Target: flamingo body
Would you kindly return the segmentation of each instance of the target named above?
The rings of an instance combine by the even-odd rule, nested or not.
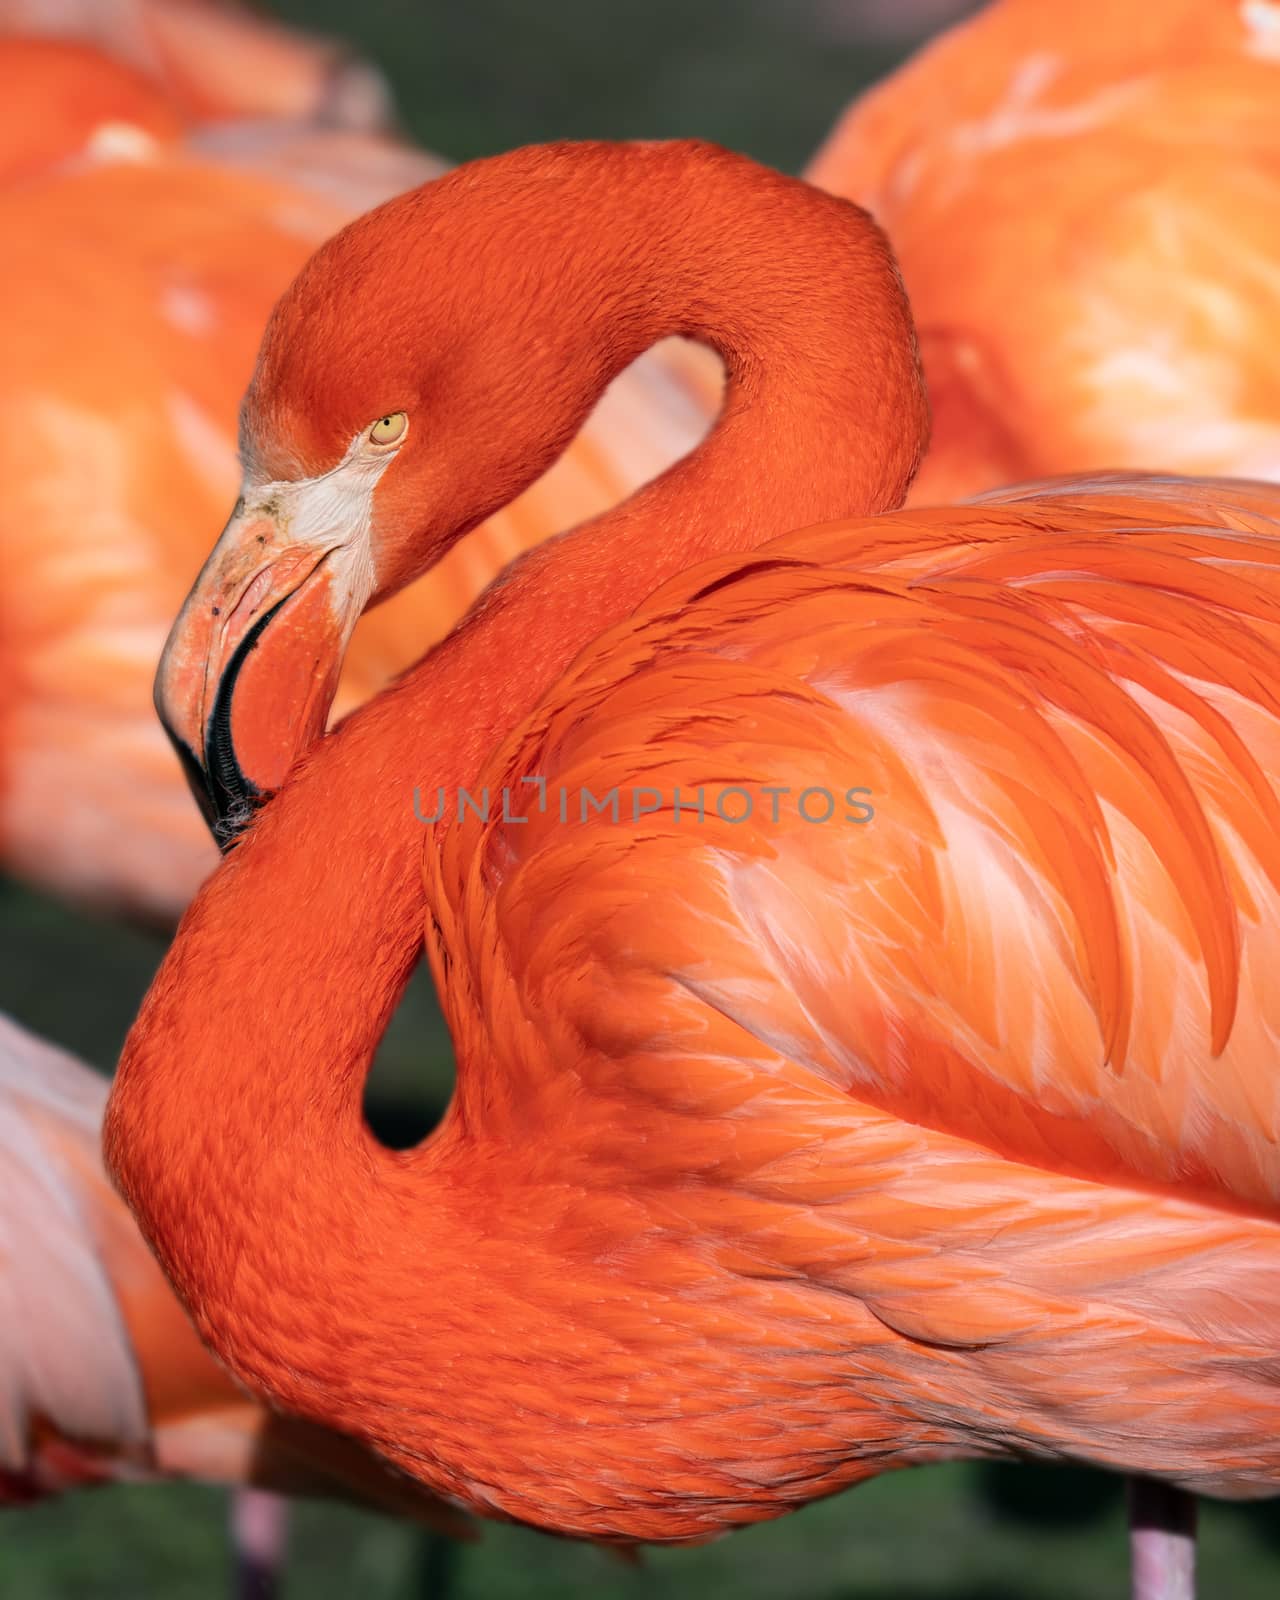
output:
[[[190,910],[129,1036],[106,1121],[108,1162],[202,1334],[251,1388],[360,1437],[431,1487],[488,1510],[593,1539],[684,1541],[776,1514],[880,1470],[947,1456],[1077,1458],[1231,1498],[1277,1492],[1275,997],[1280,696],[1280,496],[1266,484],[1118,477],[1044,485],[952,509],[900,511],[927,419],[907,306],[884,237],[857,208],[710,146],[549,146],[476,163],[365,218],[323,247],[275,310],[246,402],[244,496],[173,629],[156,700],[213,812],[239,839]],[[270,802],[238,813],[245,674],[256,741],[274,713],[281,745],[303,741],[284,689],[310,671],[310,709],[361,606],[409,582],[490,506],[543,471],[613,374],[669,331],[691,332],[722,353],[728,375],[724,413],[698,452],[616,509],[527,555],[417,668],[304,753]],[[458,1092],[442,1127],[416,1151],[381,1150],[360,1117],[363,1076],[425,940],[459,1050]]]
[[[242,1308],[230,1277],[267,1195],[224,1194],[200,1265],[175,1240],[182,1190],[204,1191],[204,1154],[146,1210],[216,1346],[288,1406],[336,1416],[425,1483],[481,1508],[596,1539],[683,1541],[762,1518],[890,1467],[966,1454],[1083,1460],[1227,1498],[1274,1494],[1280,1481],[1272,1343],[1277,1307],[1275,1038],[1280,742],[1280,500],[1264,486],[1120,478],[815,529],[691,569],[590,647],[467,786],[475,801],[426,838],[426,939],[459,1053],[459,1094],[438,1135],[377,1179],[323,1200],[299,1172],[294,1204],[323,1205],[327,1238],[382,1238],[377,1259],[344,1258],[342,1326],[317,1325],[304,1311],[310,1262]],[[111,1147],[140,1151],[139,1099],[126,1097]],[[272,1126],[305,1137],[278,1089],[268,1089]],[[231,1105],[220,1137],[254,1143]],[[177,967],[152,1004],[178,1003]],[[207,909],[186,937],[217,938]],[[294,1192],[284,1165],[259,1182]]]
[[[1230,486],[1116,481],[987,499],[973,508],[795,535],[682,575],[585,654],[482,774],[480,789],[524,799],[525,826],[466,807],[427,860],[434,966],[460,1053],[460,1095],[436,1158],[437,1180],[470,1216],[521,1218],[475,1242],[476,1259],[532,1308],[520,1372],[490,1354],[484,1426],[465,1435],[473,1480],[512,1484],[510,1504],[592,1508],[639,1537],[694,1536],[907,1461],[972,1451],[1080,1458],[1227,1497],[1276,1493],[1277,1127],[1280,703],[1280,497]],[[508,1383],[542,1431],[538,1472],[521,1468],[531,1442],[497,1422]],[[590,1397],[613,1390],[627,1403],[596,1414]],[[845,797],[869,789],[872,819]],[[524,775],[546,779],[543,812]]]

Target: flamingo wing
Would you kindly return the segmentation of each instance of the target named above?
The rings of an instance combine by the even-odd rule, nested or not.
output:
[[[1042,1171],[1271,1212],[1279,1192],[1280,797],[1280,496],[1257,486],[1121,479],[1016,492],[971,506],[808,531],[683,575],[585,653],[486,773],[490,818],[466,805],[432,865],[442,920],[431,941],[462,1052],[494,1055],[524,1088],[486,1105],[487,1126],[586,1076],[594,1091],[731,1117],[774,1079],[798,1093],[835,1089],[849,1102]]]

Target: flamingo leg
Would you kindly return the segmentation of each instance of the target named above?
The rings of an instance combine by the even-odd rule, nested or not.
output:
[[[1194,1497],[1179,1489],[1147,1479],[1136,1478],[1129,1481],[1129,1500],[1132,1600],[1195,1600],[1196,1506]]]
[[[236,1568],[235,1591],[236,1600],[274,1600],[278,1592],[278,1579],[284,1561],[288,1532],[288,1504],[281,1496],[258,1489],[241,1489],[232,1495],[230,1518]]]

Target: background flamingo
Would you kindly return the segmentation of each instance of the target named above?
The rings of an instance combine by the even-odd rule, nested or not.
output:
[[[9,675],[6,845],[11,866],[25,857],[35,876],[68,892],[163,914],[178,910],[208,862],[209,849],[175,791],[172,765],[148,724],[145,625],[163,622],[164,560],[176,588],[185,580],[182,538],[231,446],[201,414],[201,401],[234,407],[235,386],[218,390],[219,364],[248,349],[271,299],[273,271],[282,282],[309,245],[373,199],[428,176],[435,164],[382,138],[296,122],[228,123],[212,133],[226,178],[183,153],[200,145],[193,118],[287,110],[363,125],[386,100],[374,72],[338,61],[340,53],[210,6],[88,8],[5,7],[0,23],[75,34],[77,22],[102,24],[121,61],[70,38],[0,37],[0,77],[6,112],[0,132],[0,179],[15,184],[5,285],[12,295],[6,354],[13,359],[0,405],[20,429],[36,420],[76,435],[64,458],[35,462],[19,448],[7,457],[16,501],[0,529],[0,561],[23,601],[7,608],[1,650]],[[245,1492],[232,1509],[240,1560],[262,1595],[283,1554],[283,1524],[271,1496]],[[183,427],[194,472],[138,473],[129,451],[155,427]],[[152,1338],[151,1375],[192,1362],[189,1351],[166,1338],[179,1312],[139,1331]],[[102,401],[102,371],[113,358],[140,377],[129,413]],[[113,800],[143,790],[153,798],[154,837],[129,836]],[[39,1334],[29,1314],[12,1323],[10,1361],[39,1359]],[[239,1445],[245,1460],[266,1418],[242,1406]],[[231,273],[210,252],[244,248],[258,258],[247,272]],[[198,347],[227,332],[228,319],[239,318],[231,349],[201,361]],[[71,1394],[102,1405],[113,1371]],[[257,82],[285,97],[265,103],[233,98]],[[204,1475],[245,1480],[253,1465],[229,1461]],[[30,1272],[5,1286],[21,1306],[34,1281]],[[87,157],[98,169],[62,180],[60,169]],[[31,1131],[14,1110],[10,1131],[19,1148]],[[69,1303],[67,1327],[99,1336]],[[69,1338],[59,1355],[68,1374],[78,1355]],[[308,1487],[309,1477],[297,1469],[281,1486]],[[265,31],[271,47],[243,58]],[[123,1439],[137,1458],[147,1440]],[[240,166],[256,175],[235,188]],[[147,540],[167,514],[170,528]]]
[[[336,1495],[434,1525],[455,1535],[467,1531],[456,1513],[423,1495],[357,1444],[299,1421],[273,1416],[236,1386],[204,1351],[101,1167],[100,1128],[108,1087],[100,1075],[0,1017],[0,1167],[4,1179],[0,1234],[0,1503],[25,1504],[90,1484],[186,1477],[312,1495]]]
[[[157,85],[78,44],[0,37],[0,94],[30,102],[31,125],[6,124],[24,180],[0,191],[0,225],[11,242],[0,275],[8,312],[0,335],[3,508],[0,512],[0,570],[7,593],[0,644],[6,687],[0,706],[0,854],[12,871],[65,895],[163,919],[178,913],[215,857],[152,710],[150,684],[163,636],[235,489],[235,409],[270,305],[316,244],[356,213],[442,169],[442,164],[385,136],[309,123],[228,120],[244,107],[217,102],[219,121],[183,130],[192,110],[215,99],[173,64],[189,11],[215,27],[218,9],[157,4],[107,8],[105,35],[130,60],[151,61],[157,28],[170,69]],[[451,625],[503,562],[553,529],[601,509],[680,455],[704,432],[707,421],[657,362],[624,379],[555,473],[459,548],[448,567],[371,619],[355,642],[337,707],[344,711],[381,686]],[[252,30],[233,14],[235,52],[220,66],[228,85],[260,82]],[[333,63],[337,53],[295,41],[299,69]],[[211,56],[199,28],[188,41],[191,73]],[[161,93],[176,74],[190,104]],[[284,52],[288,37],[268,30],[267,47]],[[34,425],[46,441],[40,453],[26,447]],[[36,150],[45,171],[30,174]]]
[[[934,438],[912,500],[927,505],[1046,473],[1120,467],[1280,477],[1280,382],[1269,353],[1280,327],[1280,28],[1280,10],[1265,1],[1175,0],[1161,6],[1097,1],[1051,9],[1029,0],[998,0],[947,34],[850,109],[806,170],[809,179],[868,206],[889,233],[899,257],[919,328],[934,414]]]
[[[695,333],[725,357],[724,417],[695,455],[620,507],[526,558],[447,641],[297,768],[187,916],[124,1052],[107,1121],[108,1158],[202,1333],[241,1376],[287,1406],[356,1432],[427,1484],[472,1504],[590,1538],[684,1541],[767,1517],[884,1469],[956,1455],[1070,1456],[1233,1499],[1280,1491],[1273,1353],[1278,1251],[1271,1068],[1280,1025],[1266,978],[1280,924],[1280,685],[1275,680],[1280,491],[1261,485],[1120,479],[1011,493],[1003,502],[864,520],[901,502],[925,440],[926,416],[907,310],[884,240],[860,212],[709,146],[548,146],[474,165],[370,215],[319,251],[274,312],[243,414],[247,474],[235,513],[169,641],[157,693],[170,730],[229,822],[324,719],[313,698],[359,609],[428,567],[492,502],[540,474],[611,376],[668,332]],[[407,1158],[372,1147],[358,1113],[364,1073],[414,962],[423,926],[461,1057],[458,1096],[437,1136]],[[426,768],[444,792],[513,796],[537,773],[553,794],[652,793],[646,816],[490,813],[427,833],[425,897],[410,788]],[[728,782],[734,795],[799,794],[799,812],[738,831],[741,809],[680,826],[678,800]],[[815,831],[804,795],[873,794],[890,815],[876,833]],[[1187,1565],[1186,1534],[1138,1529],[1137,1594],[1169,1600],[1186,1587],[1147,1583],[1147,1546]],[[825,523],[860,516],[698,568],[700,556],[753,546],[785,517]],[[598,630],[683,566],[687,571],[556,677]],[[429,358],[448,336],[452,383]],[[282,738],[263,738],[274,690]]]

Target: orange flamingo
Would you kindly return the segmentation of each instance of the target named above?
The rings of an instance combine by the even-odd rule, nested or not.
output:
[[[45,163],[89,149],[91,159],[0,189],[0,227],[8,243],[0,276],[7,312],[0,334],[0,467],[7,481],[0,526],[0,857],[8,868],[60,894],[162,919],[175,917],[216,858],[151,709],[151,681],[164,636],[238,481],[234,417],[272,303],[317,244],[366,207],[439,171],[441,163],[380,136],[295,123],[224,122],[172,137],[112,96],[120,84],[165,110],[143,81],[80,45],[0,38],[0,98],[68,81],[75,93],[36,102],[17,155],[39,150]],[[341,712],[376,691],[451,625],[502,563],[550,530],[600,511],[690,448],[707,422],[656,361],[625,377],[557,470],[461,545],[441,570],[367,620],[354,640],[337,706]]]
[[[1173,0],[1157,6],[1099,0],[1048,10],[1035,0],[999,0],[928,47],[845,114],[805,176],[868,207],[887,231],[899,258],[919,329],[934,418],[933,442],[913,491],[914,503],[936,503],[1035,475],[1098,468],[1135,468],[1280,477],[1280,388],[1271,354],[1280,320],[1280,118],[1280,10],[1272,0]]]
[[[927,430],[908,312],[884,238],[858,209],[709,146],[551,146],[474,164],[374,211],[320,250],[274,312],[243,412],[247,475],[236,511],[173,632],[157,701],[210,810],[234,827],[314,736],[354,612],[410,579],[561,451],[611,375],[673,330],[717,348],[729,372],[724,414],[699,451],[617,509],[524,557],[441,646],[303,758],[190,908],[128,1040],[107,1114],[108,1162],[203,1337],[255,1391],[362,1438],[427,1485],[488,1511],[599,1539],[684,1541],[760,1519],[889,1467],[954,1455],[1073,1458],[1153,1478],[1168,1494],[1269,1495],[1280,1485],[1275,1061],[1280,873],[1280,491],[1250,484],[1122,479],[1032,489],[968,507],[897,513]],[[378,1148],[360,1116],[364,1075],[425,933],[458,1048],[458,1094],[439,1132],[410,1153]],[[1137,1525],[1135,1573],[1142,1596],[1185,1594],[1192,1541]]]
[[[26,1502],[94,1483],[174,1478],[259,1485],[295,1493],[334,1495],[460,1532],[463,1520],[355,1443],[310,1424],[272,1414],[245,1394],[204,1351],[101,1166],[100,1127],[108,1084],[87,1067],[0,1017],[0,1166],[5,1178],[0,1227],[0,1299],[6,1307],[0,1340],[0,1504]]]

